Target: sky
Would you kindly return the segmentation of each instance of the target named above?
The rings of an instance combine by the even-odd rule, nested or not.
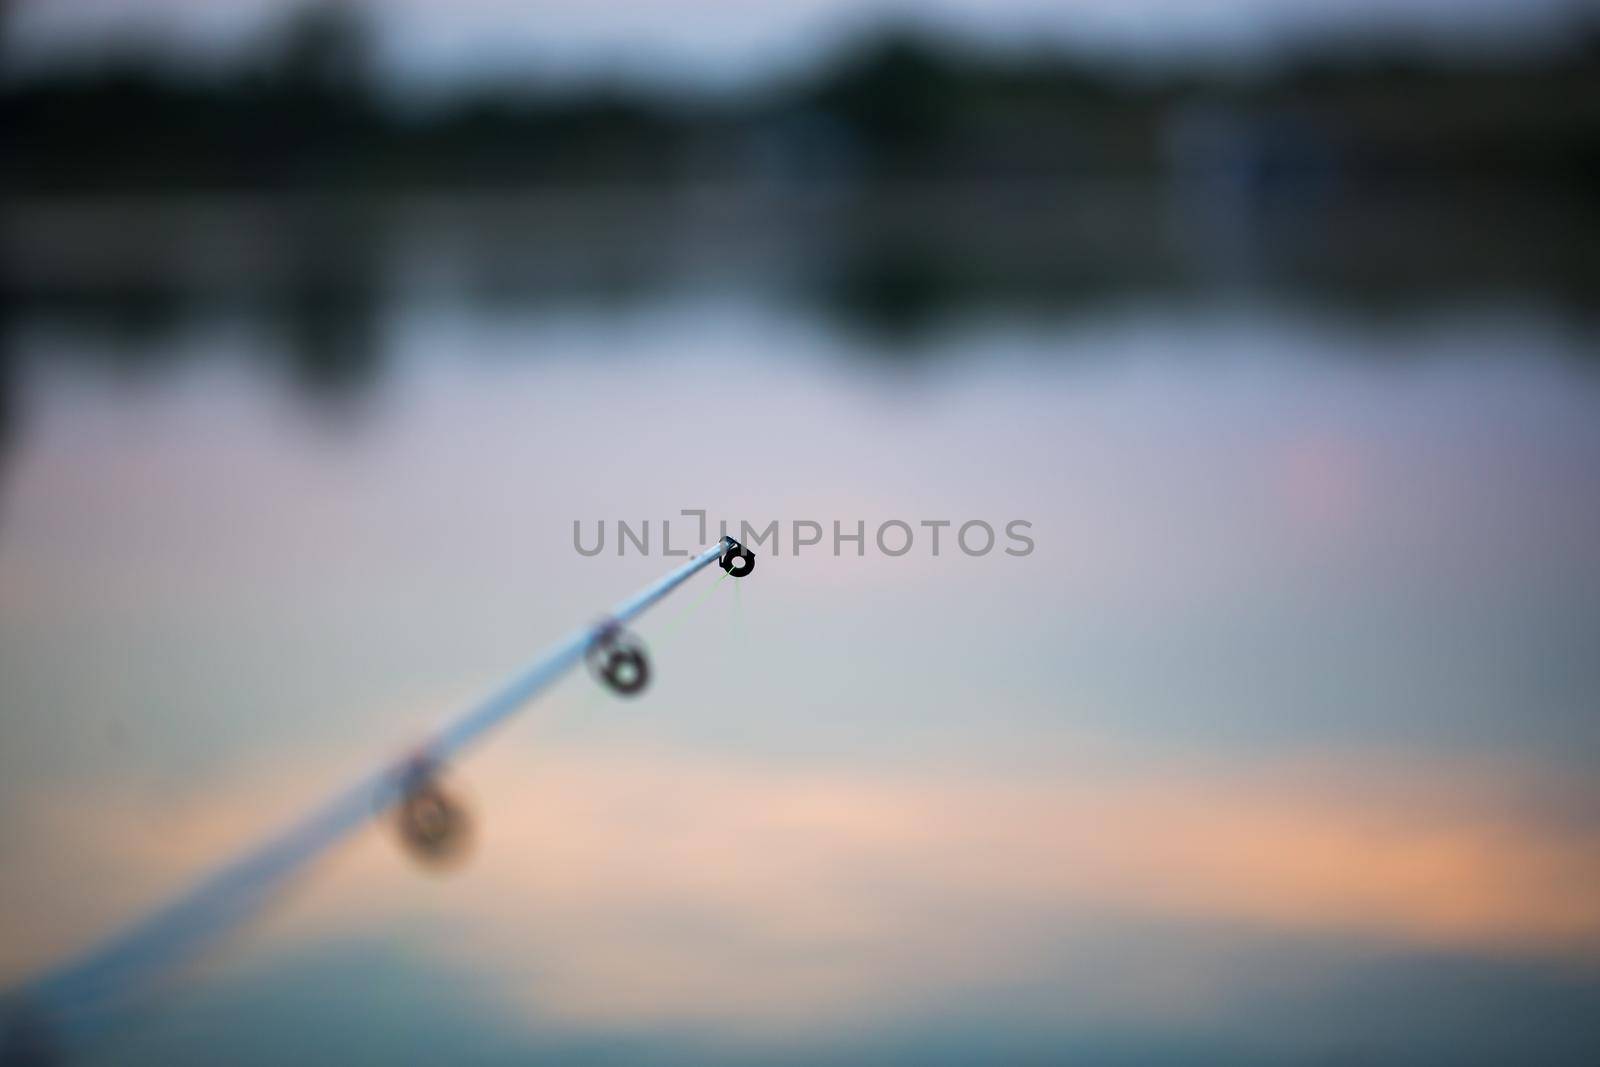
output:
[[[1364,39],[1376,32],[1435,45],[1514,50],[1565,38],[1573,24],[1597,9],[1591,0],[1213,0],[1201,4],[1187,0],[939,0],[915,4],[897,0],[776,0],[755,5],[737,0],[655,0],[626,4],[582,4],[534,0],[351,0],[381,27],[383,60],[404,84],[445,85],[483,76],[587,77],[616,75],[696,83],[734,82],[805,64],[844,40],[885,24],[929,26],[958,36],[1006,45],[1050,43],[1085,52],[1157,62],[1195,57],[1232,64],[1259,61],[1304,38]],[[6,60],[15,70],[33,69],[146,39],[192,59],[226,56],[297,5],[287,0],[17,0]]]

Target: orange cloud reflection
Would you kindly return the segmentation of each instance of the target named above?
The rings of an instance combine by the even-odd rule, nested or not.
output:
[[[265,928],[272,938],[310,938],[401,923],[460,964],[493,971],[512,999],[534,999],[542,1012],[580,1021],[741,1020],[771,1027],[827,1011],[842,1017],[979,982],[1024,982],[1043,966],[1059,974],[1045,935],[1101,924],[1207,924],[1509,954],[1596,955],[1600,945],[1600,834],[1589,820],[1562,815],[1555,793],[1478,767],[1342,774],[1329,767],[1280,766],[1245,775],[1112,772],[1085,767],[1023,781],[967,776],[879,777],[655,754],[550,753],[529,765],[526,750],[504,749],[469,767],[482,835],[469,869],[442,880],[412,870],[386,835],[366,835]],[[74,906],[39,889],[52,857],[73,856],[75,884],[96,886],[94,913],[130,908],[157,883],[177,885],[281,813],[281,789],[266,787],[164,807],[109,795],[41,807],[45,865],[29,900],[6,900],[8,965],[63,949],[49,918]],[[1166,976],[1135,984],[1134,997],[1192,998]]]

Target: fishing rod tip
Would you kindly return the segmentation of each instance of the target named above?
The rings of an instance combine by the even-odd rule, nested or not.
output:
[[[755,564],[755,556],[752,551],[730,536],[724,534],[722,551],[717,562],[725,572],[734,577],[745,577],[753,571]]]

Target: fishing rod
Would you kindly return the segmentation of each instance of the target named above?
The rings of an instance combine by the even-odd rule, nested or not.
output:
[[[619,695],[633,697],[646,688],[652,671],[644,646],[625,626],[714,561],[731,577],[744,578],[754,570],[755,554],[727,535],[613,609],[599,621],[570,635],[493,693],[438,728],[425,742],[361,779],[259,847],[224,866],[183,895],[81,957],[1,998],[11,1018],[0,1021],[0,1065],[58,1063],[67,1046],[101,1033],[137,999],[199,954],[206,946],[253,914],[297,873],[367,821],[394,810],[401,842],[420,862],[442,863],[459,854],[468,828],[463,809],[438,782],[443,765],[514,714],[582,659],[597,679]]]

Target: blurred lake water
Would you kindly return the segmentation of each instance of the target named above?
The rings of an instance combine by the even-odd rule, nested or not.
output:
[[[641,626],[660,677],[640,703],[616,703],[576,676],[456,772],[483,822],[478,856],[451,879],[419,875],[380,832],[357,842],[105,1060],[390,1061],[914,1062],[1086,1058],[1099,1062],[1584,1062],[1600,1036],[1600,782],[1600,397],[1594,207],[1540,189],[1346,196],[1337,189],[1195,189],[1179,184],[852,193],[774,188],[508,197],[23,199],[0,205],[0,973],[9,980],[90,942],[332,789],[668,566],[669,560],[574,552],[572,523],[676,519],[685,507],[783,529],[782,550],[737,589],[688,590]],[[1032,555],[879,554],[870,533],[886,520],[1031,521]],[[792,521],[867,525],[866,551],[790,550]]]

